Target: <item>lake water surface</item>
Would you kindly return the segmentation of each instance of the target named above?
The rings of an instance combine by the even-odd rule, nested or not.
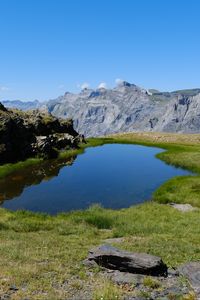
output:
[[[185,170],[173,167],[166,164],[155,157],[156,154],[163,151],[157,148],[135,145],[113,144],[86,149],[85,153],[69,160],[61,161],[54,160],[45,162],[38,166],[33,166],[25,170],[16,172],[5,179],[0,180],[0,194],[1,206],[13,210],[24,209],[36,212],[43,212],[55,214],[60,212],[87,208],[93,204],[98,203],[107,208],[123,208],[149,200],[157,187],[170,178],[179,175],[186,175],[191,173]]]

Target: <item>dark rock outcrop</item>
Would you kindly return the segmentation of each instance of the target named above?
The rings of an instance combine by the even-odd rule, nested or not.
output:
[[[0,103],[0,164],[4,163],[13,162],[35,156],[37,155],[49,158],[56,157],[58,150],[69,148],[77,148],[79,142],[84,139],[74,129],[72,120],[60,120],[48,114],[43,113],[36,110],[34,111],[24,112],[16,110],[8,110]]]
[[[118,270],[122,272],[127,272],[136,274],[140,274],[158,276],[167,276],[167,266],[163,262],[161,258],[147,254],[141,253],[133,253],[126,251],[120,250],[116,248],[109,245],[103,245],[94,249],[89,252],[88,260],[89,262],[94,261],[99,265],[106,268],[114,270]]]
[[[5,111],[3,112],[7,111],[6,107],[3,106],[1,102],[0,104],[0,111]]]

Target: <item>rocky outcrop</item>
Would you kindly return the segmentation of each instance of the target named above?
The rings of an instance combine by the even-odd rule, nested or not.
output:
[[[99,265],[106,268],[126,272],[137,274],[149,275],[160,276],[167,276],[167,266],[163,262],[161,258],[152,255],[140,253],[133,253],[126,251],[120,250],[116,248],[109,245],[103,245],[94,249],[89,252],[88,260],[89,262],[93,261]]]
[[[1,102],[0,104],[0,111],[7,112],[8,111],[2,104]]]
[[[76,148],[81,138],[74,129],[72,120],[60,120],[48,114],[42,113],[36,110],[28,112],[24,112],[16,110],[7,110],[1,103],[0,108],[0,163],[14,162],[18,160],[23,160],[29,157],[32,157],[37,155],[49,158],[56,157],[58,153],[58,150],[70,148]]]

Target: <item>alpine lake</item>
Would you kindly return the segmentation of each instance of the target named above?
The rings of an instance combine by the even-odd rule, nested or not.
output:
[[[105,145],[86,149],[84,153],[66,160],[48,160],[15,172],[8,176],[0,180],[0,195],[1,207],[13,210],[29,210],[35,212],[41,212],[53,215],[63,212],[82,209],[85,209],[94,204],[99,204],[106,208],[118,209],[124,208],[150,200],[154,191],[162,184],[169,179],[175,176],[192,174],[191,172],[165,164],[164,162],[156,158],[155,155],[163,151],[162,149],[137,145],[114,144]]]

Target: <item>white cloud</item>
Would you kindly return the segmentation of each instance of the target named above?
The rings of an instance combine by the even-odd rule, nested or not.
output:
[[[0,86],[0,91],[3,92],[8,91],[10,89],[8,87],[4,86]]]
[[[101,82],[98,86],[99,89],[103,88],[106,89],[107,88],[107,84],[105,82]]]
[[[80,90],[88,89],[90,86],[90,84],[86,82],[85,82],[81,84],[78,84],[78,87],[82,89]]]
[[[115,78],[115,82],[117,85],[121,85],[119,84],[123,83],[124,80],[117,78],[116,80]]]

